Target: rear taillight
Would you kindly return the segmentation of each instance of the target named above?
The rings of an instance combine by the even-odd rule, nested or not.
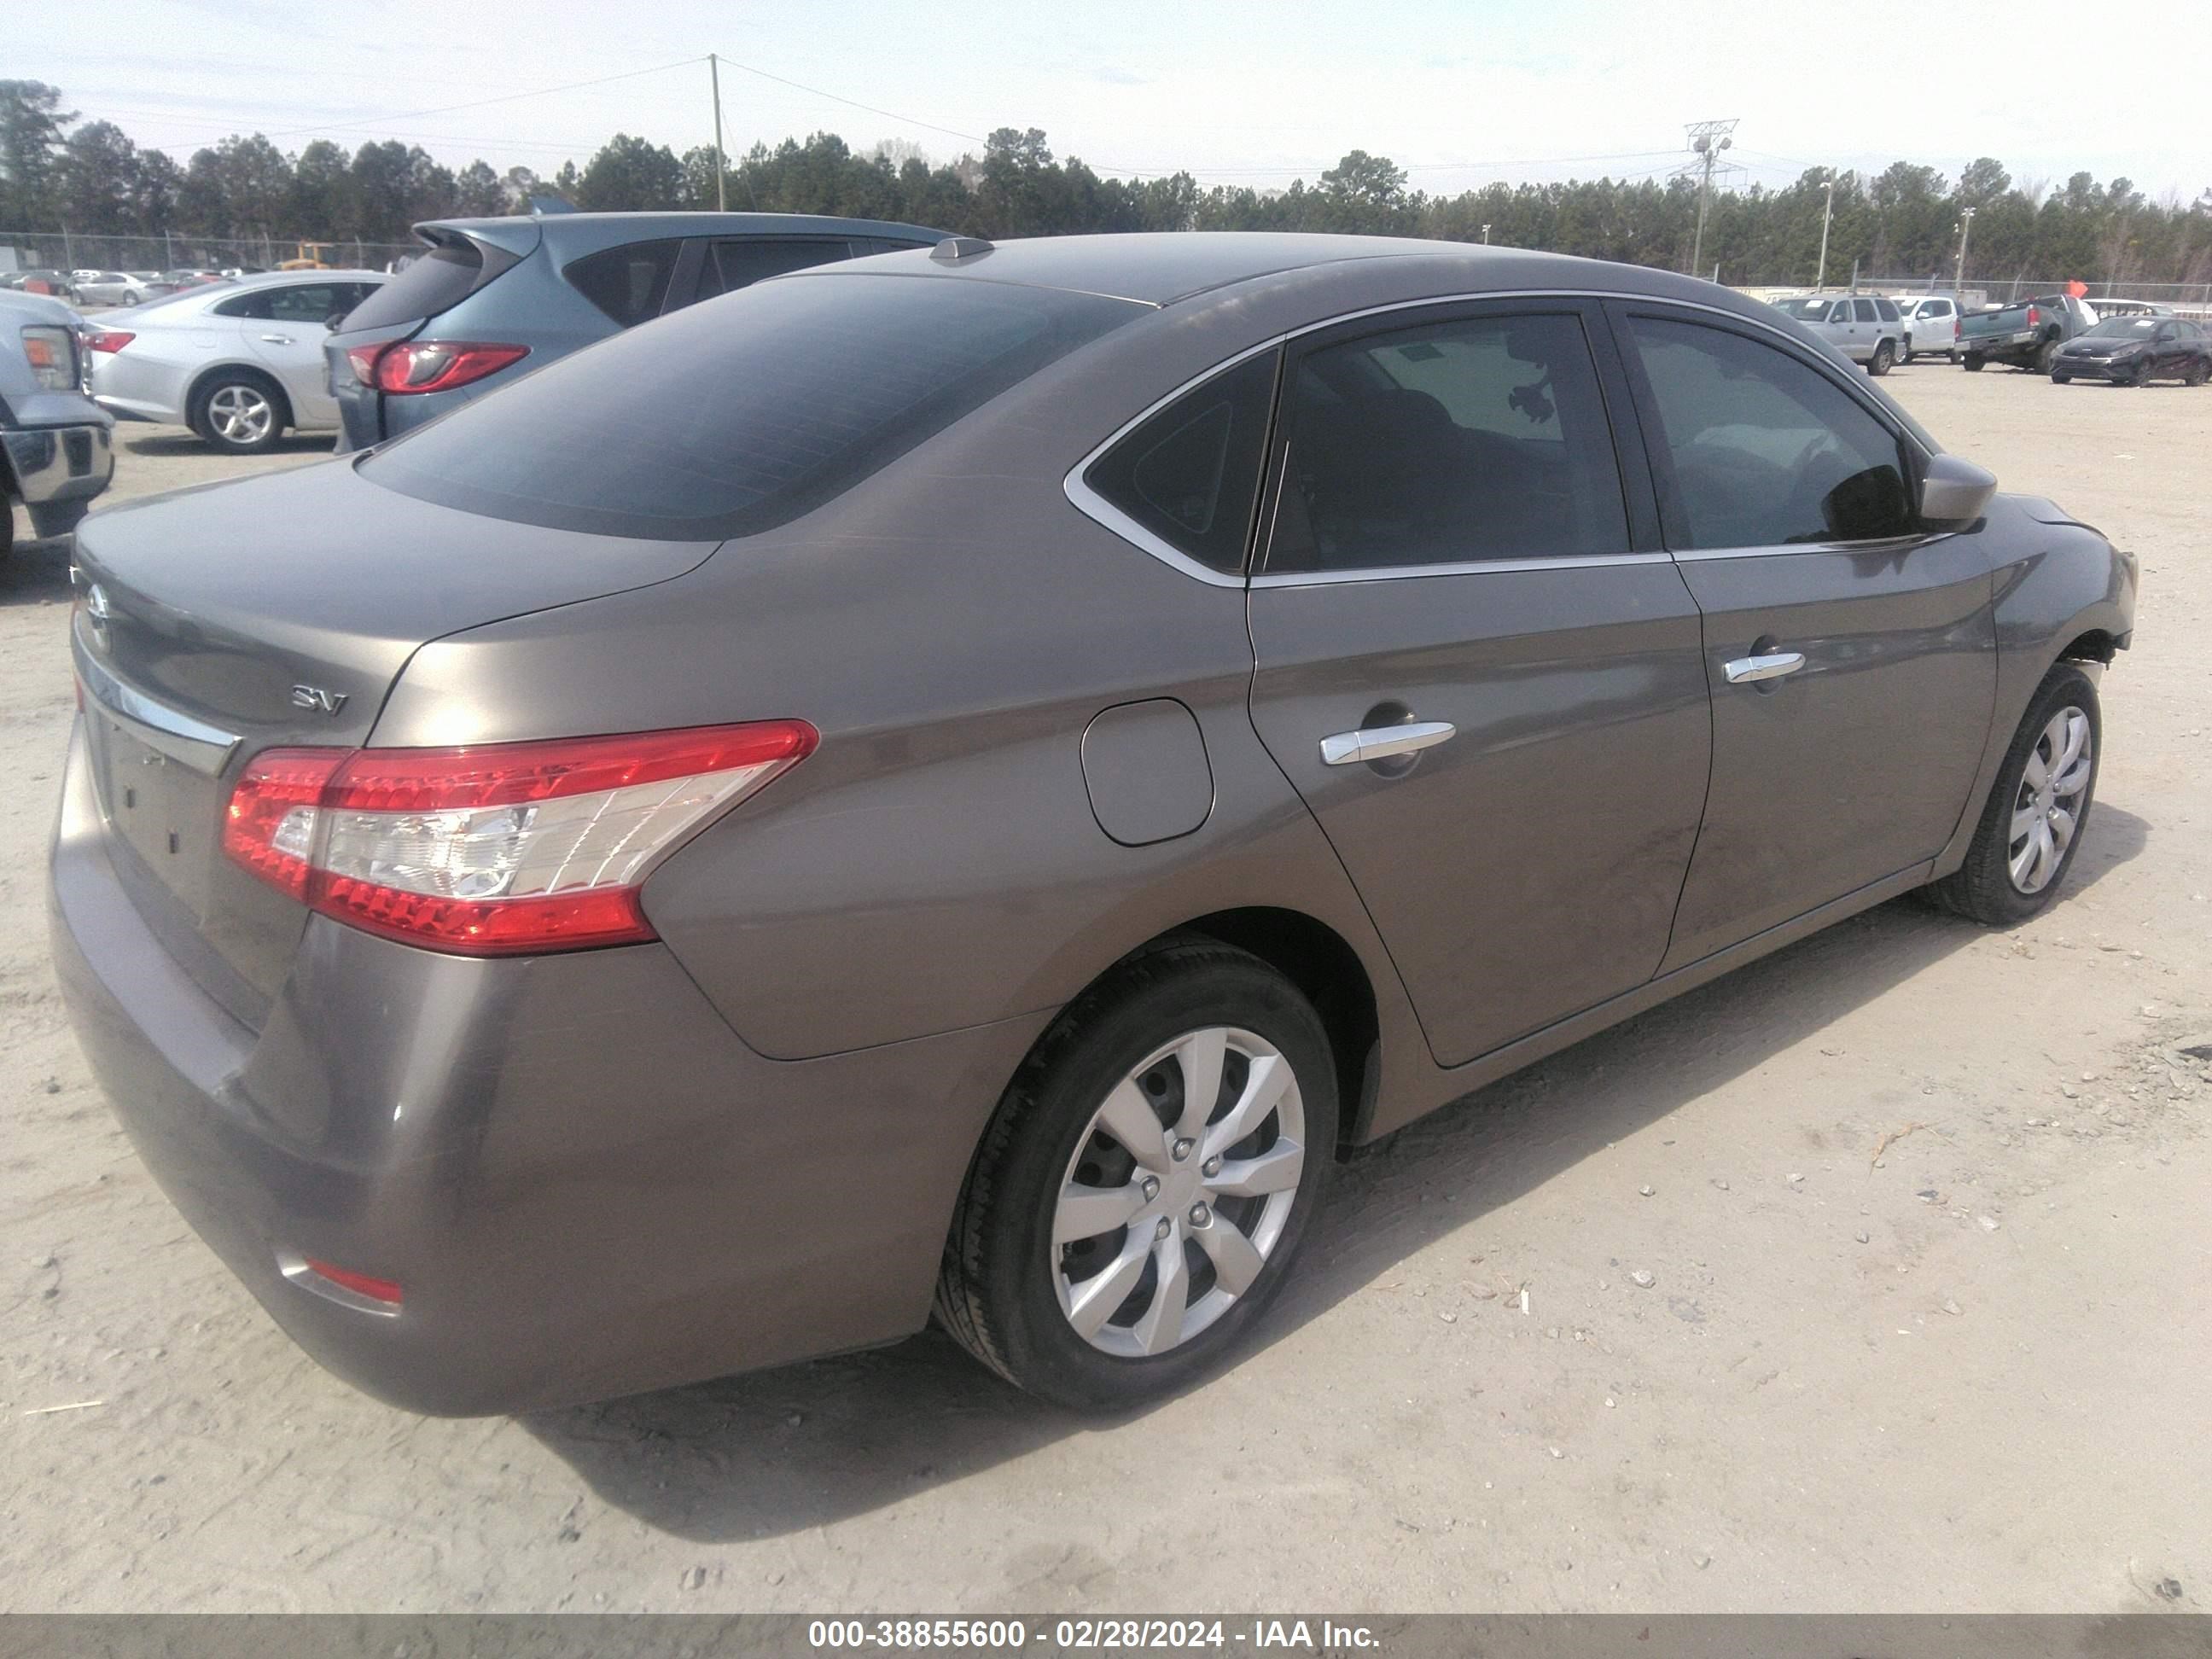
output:
[[[529,347],[511,344],[410,340],[349,348],[346,355],[358,382],[389,394],[417,394],[444,391],[473,382],[514,363],[528,355]]]
[[[118,352],[126,346],[136,337],[134,332],[120,331],[90,331],[84,337],[88,349],[95,352],[110,353]]]
[[[33,325],[21,329],[21,349],[34,381],[49,390],[76,390],[79,376],[70,329],[57,325]]]
[[[252,758],[234,788],[226,812],[224,851],[248,872],[339,921],[414,944],[471,956],[534,953],[650,940],[655,936],[639,904],[639,887],[660,860],[711,817],[751,795],[813,750],[818,735],[805,721],[778,720],[631,735],[434,750],[268,750]]]
[[[2029,326],[2033,327],[2040,325],[2040,319],[2039,310],[2034,307],[2031,306],[2027,312],[2027,320]]]
[[[1961,319],[1954,316],[1954,340],[1962,337],[1962,323]]]

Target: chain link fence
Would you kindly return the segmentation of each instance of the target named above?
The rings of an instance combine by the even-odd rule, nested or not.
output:
[[[273,236],[246,239],[215,239],[176,234],[161,236],[87,235],[60,230],[47,232],[0,229],[0,270],[157,271],[173,270],[272,270],[286,260],[313,259],[335,268],[382,270],[422,252],[421,244]]]

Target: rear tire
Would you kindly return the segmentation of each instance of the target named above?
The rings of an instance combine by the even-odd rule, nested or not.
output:
[[[2038,349],[2032,360],[2033,369],[2047,374],[2056,366],[2059,352],[2059,345],[2057,340],[2046,340]]]
[[[1878,343],[1866,367],[1870,376],[1879,377],[1886,375],[1894,364],[1894,349],[1892,342],[1885,338]]]
[[[1984,367],[1986,360],[1981,354],[1969,352],[1965,355],[1963,361],[1963,368],[1968,372],[1980,372]]]
[[[1960,869],[1923,890],[1940,907],[1991,927],[2010,927],[2027,920],[2052,902],[2081,843],[2093,801],[2101,750],[2101,719],[2095,685],[2077,663],[2061,662],[2048,674],[2030,703],[2011,743]],[[2067,751],[2075,714],[2087,722],[2077,753],[2069,761]],[[2042,847],[2051,848],[2047,859],[2039,855]]]
[[[264,453],[276,443],[290,422],[290,412],[281,391],[267,378],[248,370],[222,370],[196,390],[190,417],[191,427],[210,446],[229,454]]]
[[[988,1127],[957,1204],[935,1301],[938,1321],[980,1361],[1022,1389],[1066,1407],[1107,1410],[1142,1403],[1192,1383],[1238,1344],[1279,1291],[1323,1191],[1337,1135],[1338,1108],[1332,1049],[1319,1016],[1291,983],[1255,957],[1207,939],[1172,944],[1128,963],[1062,1013],[1014,1077]],[[1208,1079],[1203,1102],[1184,1109],[1183,1085],[1193,1075]]]

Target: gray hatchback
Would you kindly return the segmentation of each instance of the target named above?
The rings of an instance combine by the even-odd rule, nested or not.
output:
[[[339,321],[323,344],[324,379],[340,410],[339,453],[382,442],[563,355],[635,325],[774,276],[818,264],[935,244],[944,233],[896,222],[799,215],[669,212],[563,214],[429,222],[413,228],[427,251]]]
[[[72,648],[82,692],[51,866],[54,950],[77,1033],[133,1141],[189,1219],[307,1350],[363,1389],[421,1411],[477,1413],[611,1395],[901,1338],[934,1316],[993,1370],[1054,1401],[1111,1407],[1187,1383],[1247,1338],[1291,1269],[1338,1154],[1590,1033],[1882,900],[1917,889],[1983,922],[2014,923],[2052,901],[2081,846],[2101,752],[2097,676],[2131,632],[2137,568],[2095,531],[1946,453],[1845,361],[1762,306],[1683,276],[1521,252],[1355,238],[1183,234],[946,246],[781,276],[605,343],[373,453],[107,511],[84,532]]]

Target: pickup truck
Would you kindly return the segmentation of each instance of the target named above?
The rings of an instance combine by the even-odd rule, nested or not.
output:
[[[1957,344],[1966,370],[1978,371],[1992,360],[2034,372],[2049,373],[2062,344],[2094,325],[2099,319],[2079,301],[2065,295],[2051,295],[1962,315]]]
[[[82,392],[84,349],[79,318],[58,300],[15,292],[0,292],[0,558],[13,546],[15,505],[21,502],[35,538],[59,537],[73,530],[113,474],[112,418]]]

